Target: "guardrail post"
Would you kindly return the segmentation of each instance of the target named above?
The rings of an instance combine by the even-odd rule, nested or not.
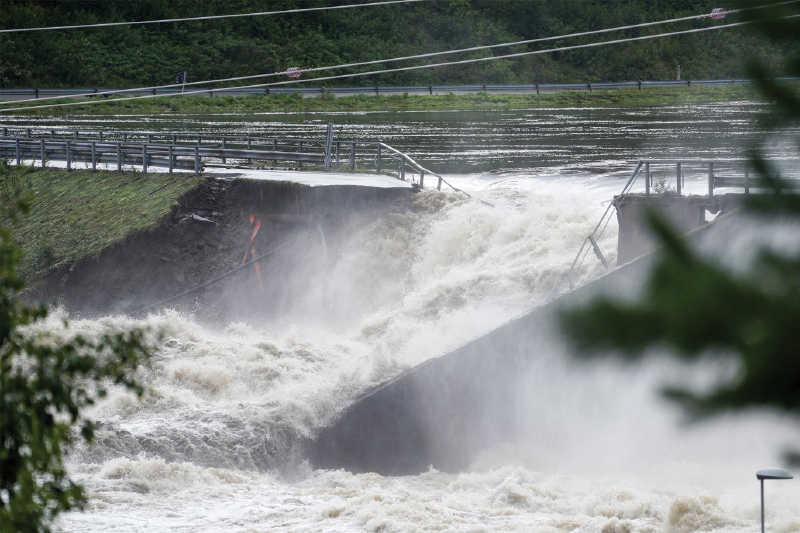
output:
[[[536,84],[535,82],[536,90],[536,94],[539,95],[540,93],[540,89],[538,81]]]
[[[152,134],[148,134],[147,137],[147,141],[148,143],[152,143]]]
[[[41,154],[42,164],[42,168],[46,168],[46,160],[45,145],[45,141],[46,140],[42,139],[40,140]]]
[[[351,171],[355,171],[356,167],[356,144],[354,141],[351,146],[350,161],[350,163]]]
[[[690,88],[691,86],[691,80],[687,80],[687,88]]]
[[[20,143],[19,139],[16,139],[16,144],[15,142],[16,150],[16,163],[18,167],[21,163],[21,158]]]
[[[39,90],[37,87],[35,90],[35,98],[38,99],[39,97]]]
[[[340,143],[336,141],[335,145],[335,149],[336,167],[338,170],[340,167]]]
[[[200,171],[200,164],[199,147],[195,147],[195,175],[198,175]]]
[[[430,95],[434,94],[432,92],[432,85],[429,85],[428,87]]]
[[[401,156],[400,158],[400,162],[399,177],[400,179],[405,181],[405,158]]]
[[[77,140],[78,140],[78,136],[79,132],[77,131],[75,131],[74,134],[74,139]]]
[[[248,136],[247,141],[247,148],[249,151],[252,147],[251,142],[251,140]],[[252,160],[253,159],[249,158],[245,161],[247,161],[247,165],[251,165],[252,164]]]
[[[31,130],[32,129],[28,128],[26,130],[26,138],[30,138],[31,136]]]
[[[169,174],[173,174],[173,146],[170,145],[168,148],[168,152],[169,164],[168,163]]]
[[[680,197],[681,195],[681,185],[682,177],[681,168],[681,164],[679,161],[676,166],[677,168],[676,173],[677,171],[676,186],[677,192],[677,196]]]
[[[5,127],[3,129],[3,136],[6,137],[8,136],[8,129],[9,128]]]
[[[440,176],[438,179],[437,190],[440,191],[441,191],[442,182],[442,178]]]
[[[55,138],[55,130],[51,130],[50,134],[50,138],[51,140]]]
[[[420,189],[423,189],[424,187],[424,179],[425,173],[422,169],[420,172],[420,180],[419,185]]]
[[[638,80],[638,90],[641,91],[642,89],[642,81],[640,80]]]
[[[379,94],[379,87],[377,86],[375,86],[375,93],[377,97]]]
[[[95,171],[96,169],[96,143],[93,141],[91,144],[91,156],[92,170]]]
[[[713,163],[709,163],[708,168],[708,185],[709,197],[712,197],[714,193],[714,180],[713,167]]]
[[[199,147],[201,144],[201,138],[198,134],[197,139],[197,146]]]
[[[122,160],[121,147],[121,143],[117,141],[116,145],[117,157],[117,170],[118,172],[122,170]]]
[[[650,196],[651,182],[650,171],[649,162],[645,163],[645,180],[646,196]]]
[[[376,162],[376,171],[379,172],[381,171],[381,162],[382,164],[381,157],[382,157],[381,152],[381,147],[380,143],[377,147]]]
[[[277,152],[277,139],[273,139],[273,151],[276,152]],[[277,159],[273,159],[273,165],[276,166],[277,166],[278,161]]]
[[[177,144],[177,137],[174,133],[172,136],[172,143],[173,145]]]
[[[145,173],[147,172],[147,146],[146,144],[142,146],[143,164],[142,162],[143,167],[142,172]]]
[[[71,150],[70,143],[68,140],[66,143],[66,158],[67,170],[71,170]]]
[[[127,133],[123,133],[123,142],[127,142]]]
[[[227,138],[223,136],[222,139],[222,149],[225,150],[226,148],[226,146]],[[221,158],[222,164],[226,164],[227,162],[227,158],[225,157],[223,157]]]
[[[745,168],[744,174],[745,186],[745,194],[749,194],[749,169]]]
[[[99,142],[103,142],[103,132],[101,131],[99,132],[98,133],[98,140]]]
[[[587,83],[588,88],[589,92],[592,92],[592,88],[591,83]]]

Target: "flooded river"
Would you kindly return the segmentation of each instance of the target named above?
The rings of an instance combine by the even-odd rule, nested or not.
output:
[[[442,172],[491,206],[459,195],[429,191],[416,195],[412,211],[375,219],[352,232],[327,274],[338,289],[346,322],[314,313],[295,323],[235,322],[213,329],[199,325],[191,316],[168,310],[139,320],[118,316],[72,322],[74,328],[89,337],[132,326],[147,326],[165,333],[151,368],[141,374],[151,391],[143,402],[116,390],[91,415],[102,423],[96,445],[73,450],[69,471],[88,488],[88,511],[67,514],[57,522],[62,531],[351,532],[459,531],[628,532],[758,531],[759,501],[754,471],[778,460],[783,445],[797,439],[796,426],[771,414],[755,413],[691,427],[681,426],[678,412],[658,397],[656,390],[671,367],[664,362],[626,370],[612,364],[576,365],[559,345],[542,357],[540,377],[532,385],[542,406],[535,439],[486,450],[467,471],[449,475],[433,469],[403,478],[312,469],[286,444],[361,393],[541,302],[640,158],[739,158],[758,136],[756,124],[765,107],[754,102],[644,108],[220,115],[209,116],[9,117],[6,124],[128,131],[182,131],[320,138],[328,122],[335,123],[338,140],[377,139],[408,153],[433,171]],[[788,483],[768,486],[768,520],[779,532],[800,532],[800,488]],[[778,156],[797,129],[773,137],[767,151]],[[617,230],[611,226],[600,245],[613,250]],[[602,272],[600,264],[589,262],[582,273],[588,278]],[[42,326],[59,332],[58,315]]]

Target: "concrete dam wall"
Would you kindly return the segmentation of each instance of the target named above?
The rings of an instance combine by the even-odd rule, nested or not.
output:
[[[585,302],[594,296],[603,294],[630,295],[641,286],[658,254],[652,253],[627,263],[547,304],[536,307],[493,330],[418,366],[360,398],[334,417],[304,444],[304,452],[315,468],[335,469],[342,468],[352,472],[376,472],[382,475],[411,475],[426,471],[430,467],[441,471],[456,472],[466,470],[480,453],[494,446],[517,440],[525,433],[535,432],[542,403],[551,400],[534,389],[548,378],[538,366],[547,351],[564,349],[555,323],[559,311]],[[702,227],[686,237],[692,241],[709,238],[719,241],[727,239],[729,216]]]

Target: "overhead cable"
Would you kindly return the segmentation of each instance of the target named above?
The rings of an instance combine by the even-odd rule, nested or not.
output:
[[[262,88],[309,82],[348,78],[449,66],[513,58],[525,56],[581,49],[681,35],[690,34],[735,27],[739,27],[763,21],[748,21],[715,26],[621,39],[561,47],[543,50],[529,51],[490,57],[468,59],[456,61],[378,70],[365,72],[335,75],[299,80],[299,79],[261,84],[213,89],[220,92],[254,88]],[[24,107],[0,109],[1,112],[30,110],[47,108],[115,102],[129,102],[140,99],[161,98],[176,96],[198,95],[208,93],[209,89],[164,95],[148,95],[126,98],[95,100],[87,102],[72,102]],[[800,15],[790,15],[771,20],[796,19]]]
[[[429,53],[385,59],[303,69],[302,72],[315,72],[365,66],[392,62],[403,61],[484,50],[502,47],[507,47],[593,35],[638,28],[712,17],[709,13],[664,20],[562,35],[497,44],[472,47],[461,49]],[[288,71],[202,81],[127,89],[91,93],[93,97],[98,96],[117,95],[125,93],[210,84],[271,77],[286,75]],[[64,96],[0,102],[0,105],[18,104],[26,102],[55,100],[67,98],[85,98],[86,94],[77,94]],[[725,15],[760,9],[767,6],[757,6],[749,8],[725,11]],[[776,5],[796,3],[800,0],[789,0]]]
[[[65,26],[60,26],[29,28],[8,29],[0,30],[0,33],[14,33],[40,31],[78,29],[153,24],[193,21],[200,21],[220,19],[275,15],[319,11],[323,11],[395,4],[421,2],[426,0],[387,0],[383,1],[373,2],[368,3],[295,9],[265,12],[233,14],[196,17],[179,18],[144,21],[122,22],[103,23]]]

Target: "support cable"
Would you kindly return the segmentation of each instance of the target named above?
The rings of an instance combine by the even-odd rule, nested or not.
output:
[[[665,24],[712,17],[709,13],[684,17],[597,30],[519,41],[472,47],[461,49],[368,61],[302,69],[302,72],[315,72],[365,66],[386,63],[419,59],[498,48],[507,47],[593,35]],[[173,88],[228,82],[271,77],[286,75],[288,71],[270,73],[192,82],[181,84],[173,84],[89,93],[93,97],[97,96],[118,95],[123,93]],[[0,105],[30,102],[37,102],[68,98],[85,98],[87,94],[72,95],[1,102]],[[742,9],[728,11],[724,14],[734,14],[750,10],[763,9],[766,5]],[[776,5],[796,3],[800,0],[790,0]],[[314,80],[295,80],[296,83]]]
[[[150,309],[155,308],[193,293],[199,290],[209,286],[231,275],[244,269],[249,266],[262,260],[274,253],[301,239],[304,235],[299,236],[290,240],[238,267],[206,282],[181,293],[134,311],[132,314],[136,315]]]
[[[127,22],[117,22],[79,25],[10,29],[0,30],[0,33],[14,33],[40,31],[78,29],[123,26],[152,24],[210,20],[273,15],[332,10],[406,3],[421,2],[426,0],[385,0],[387,1],[372,2],[368,3],[293,9],[268,12],[262,12],[194,17]]]
[[[609,45],[682,35],[743,26],[764,21],[747,21],[716,26],[677,31],[659,34],[635,37],[561,47],[543,50],[529,51],[496,56],[430,64],[386,69],[357,73],[334,75],[301,80],[300,79],[261,84],[213,89],[218,92],[256,88],[270,87],[309,82],[358,77],[423,69],[507,59],[525,56],[604,46]],[[207,93],[209,89],[162,95],[146,95],[128,98],[121,98],[91,101],[87,102],[73,102],[24,107],[0,109],[1,112],[31,110],[48,108],[124,101],[128,102],[141,99],[160,98],[179,96],[197,95]],[[799,18],[799,14],[781,17],[776,20]]]

